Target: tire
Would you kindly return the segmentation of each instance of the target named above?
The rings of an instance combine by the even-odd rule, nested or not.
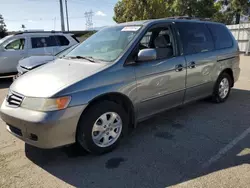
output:
[[[217,81],[214,88],[212,99],[215,103],[221,103],[225,102],[228,98],[230,94],[232,85],[232,79],[230,75],[226,73],[222,73],[217,80]],[[227,80],[228,84],[228,91],[226,93],[222,94],[220,94],[220,88],[222,87],[221,85],[223,81],[224,81]]]
[[[105,101],[92,105],[81,117],[78,126],[76,136],[77,142],[85,149],[91,153],[98,155],[109,152],[113,150],[118,146],[122,136],[126,134],[128,127],[128,116],[124,109],[120,105],[110,101]],[[120,120],[122,125],[121,129],[119,128],[113,128],[118,125]],[[111,122],[111,116],[115,119],[113,124],[109,122]],[[105,131],[92,131],[95,130],[104,129],[105,126]],[[109,144],[107,141],[114,139]],[[116,133],[116,137],[112,137],[111,135],[115,135]],[[107,145],[103,144],[107,142]],[[106,118],[107,121],[105,121],[105,116]]]

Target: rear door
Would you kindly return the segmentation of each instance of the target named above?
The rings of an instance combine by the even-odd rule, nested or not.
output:
[[[3,49],[0,53],[0,74],[10,73],[15,72],[17,72],[17,67],[16,69],[19,60],[22,58],[27,56],[27,49],[28,47],[26,37],[21,37],[21,36],[20,37],[16,37],[14,38],[16,39],[10,40],[4,44]]]
[[[215,47],[217,55],[217,64],[220,65],[221,69],[218,69],[214,76],[215,81],[216,80],[221,71],[227,68],[231,68],[233,71],[239,72],[239,53],[237,41],[235,40],[230,32],[225,25],[220,24],[216,23],[208,23],[207,26],[209,29],[212,35],[215,45]]]
[[[30,45],[29,56],[40,55],[54,55],[58,52],[57,48],[58,44],[54,35],[35,35],[30,37]]]
[[[216,54],[214,50],[214,44],[210,33],[207,27],[204,23],[200,22],[178,22],[177,27],[179,31],[180,37],[183,47],[183,53],[185,57],[187,64],[187,70],[186,89],[185,98],[184,102],[188,102],[194,100],[205,97],[212,94],[213,88],[213,77],[214,73],[218,67],[217,66],[217,58]]]

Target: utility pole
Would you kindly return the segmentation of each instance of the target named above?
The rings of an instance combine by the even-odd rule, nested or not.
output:
[[[66,14],[67,28],[68,32],[69,30],[69,24],[68,11],[68,5],[66,4],[68,4],[67,0],[65,0],[65,4]]]
[[[60,9],[61,23],[61,30],[64,31],[65,31],[64,19],[63,6],[62,0],[59,0],[60,4]]]

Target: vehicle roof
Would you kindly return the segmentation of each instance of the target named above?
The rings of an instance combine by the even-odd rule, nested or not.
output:
[[[199,23],[207,23],[220,24],[224,25],[222,23],[214,22],[206,20],[202,20],[198,18],[190,18],[184,19],[186,18],[179,18],[181,19],[171,17],[171,18],[154,19],[149,20],[145,20],[129,22],[121,23],[117,25],[121,25],[147,25],[160,23],[168,21],[166,22],[189,22],[194,23],[192,22]]]
[[[56,32],[19,32],[21,33],[17,33],[12,36],[20,36],[20,35],[24,36],[28,36],[33,35],[31,36],[38,35],[46,35],[44,36],[49,35],[74,35],[70,33]]]

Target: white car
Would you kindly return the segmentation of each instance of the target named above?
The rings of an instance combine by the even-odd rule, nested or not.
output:
[[[60,32],[56,32],[52,31],[53,32],[26,32],[18,33],[14,35],[8,36],[0,40],[0,76],[6,76],[15,74],[17,71],[18,60],[31,56],[46,55],[50,55],[48,56],[54,55],[63,50],[73,45],[78,43],[78,41],[73,34]]]
[[[78,43],[59,52],[60,53],[55,54],[55,56],[51,55],[35,56],[31,56],[20,60],[17,66],[17,69],[18,73],[13,78],[13,80],[15,80],[22,75],[32,70],[45,64],[53,61],[58,58],[62,58],[68,53],[80,44]]]

